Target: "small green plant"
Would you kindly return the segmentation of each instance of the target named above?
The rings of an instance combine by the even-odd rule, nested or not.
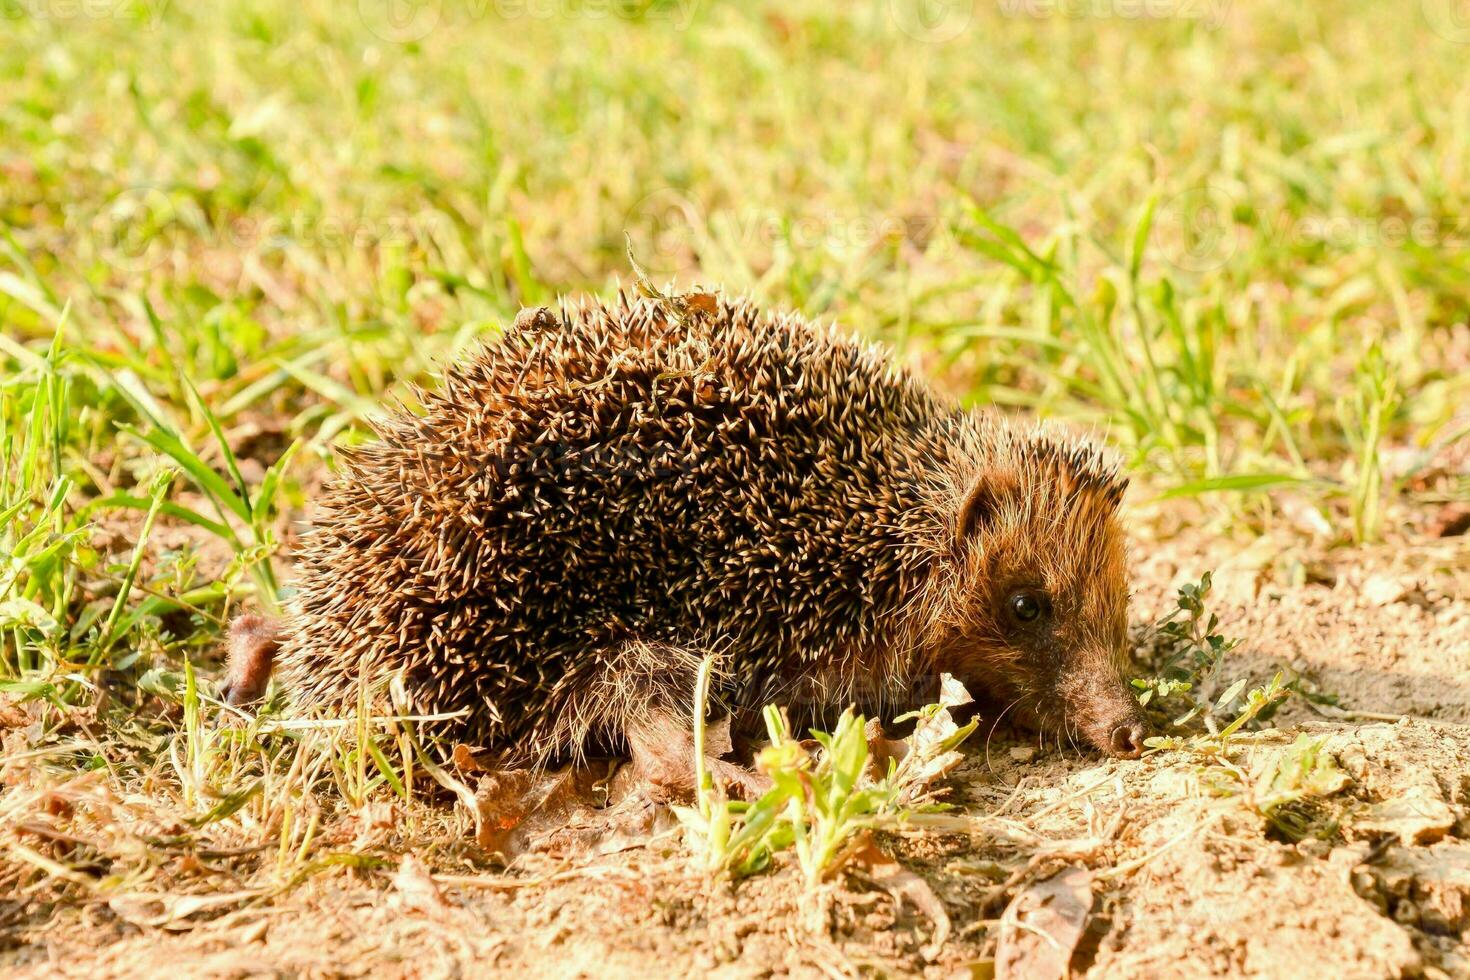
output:
[[[1365,351],[1354,372],[1355,386],[1351,396],[1337,399],[1337,412],[1344,432],[1353,452],[1350,504],[1354,541],[1360,543],[1376,540],[1380,533],[1384,478],[1381,456],[1382,441],[1386,430],[1401,401],[1395,378],[1380,341],[1374,340]]]
[[[1211,575],[1207,571],[1198,583],[1181,586],[1175,610],[1157,626],[1165,647],[1159,675],[1131,681],[1144,707],[1170,699],[1185,701],[1187,709],[1169,722],[1177,729],[1199,718],[1207,731],[1190,734],[1166,734],[1144,740],[1151,752],[1188,751],[1202,761],[1198,774],[1203,784],[1218,795],[1240,797],[1246,807],[1259,815],[1282,840],[1297,841],[1309,836],[1327,837],[1335,832],[1336,824],[1327,818],[1317,799],[1341,789],[1347,779],[1323,747],[1325,740],[1301,736],[1287,751],[1258,763],[1250,773],[1233,760],[1237,754],[1231,740],[1245,727],[1266,724],[1285,700],[1294,693],[1322,703],[1336,699],[1302,689],[1299,678],[1287,681],[1279,670],[1268,683],[1247,690],[1247,678],[1236,679],[1217,697],[1201,697],[1198,692],[1217,685],[1225,657],[1239,643],[1218,633],[1218,617],[1206,612],[1205,601],[1211,589]]]
[[[1162,657],[1155,677],[1134,679],[1131,683],[1137,692],[1140,704],[1146,707],[1170,698],[1183,701],[1188,709],[1170,721],[1173,726],[1181,726],[1199,716],[1212,734],[1218,732],[1218,715],[1238,697],[1246,683],[1243,679],[1233,684],[1221,696],[1202,700],[1198,692],[1212,688],[1218,679],[1225,656],[1238,645],[1239,641],[1225,638],[1218,630],[1218,615],[1206,612],[1205,601],[1212,588],[1212,572],[1206,571],[1198,583],[1186,583],[1178,589],[1175,609],[1154,625],[1162,644]]]
[[[1326,738],[1302,734],[1283,752],[1261,759],[1249,772],[1224,759],[1210,770],[1209,787],[1220,796],[1239,796],[1246,807],[1261,816],[1276,835],[1292,843],[1311,836],[1326,838],[1336,833],[1337,823],[1321,800],[1343,789],[1350,780],[1325,748]]]
[[[1228,639],[1218,631],[1218,616],[1206,609],[1206,600],[1212,588],[1212,573],[1206,570],[1198,583],[1186,583],[1178,589],[1175,609],[1154,625],[1161,647],[1158,672],[1153,676],[1131,680],[1141,706],[1161,708],[1164,701],[1182,702],[1185,710],[1167,720],[1170,727],[1178,729],[1198,719],[1206,731],[1198,736],[1164,735],[1148,738],[1145,744],[1156,751],[1188,747],[1211,752],[1223,749],[1233,735],[1246,726],[1268,723],[1286,697],[1299,692],[1296,680],[1285,681],[1283,672],[1276,673],[1269,683],[1247,690],[1248,678],[1238,678],[1217,695],[1213,693],[1221,684],[1220,677],[1227,654],[1238,646],[1239,639]]]
[[[1211,755],[1221,755],[1228,747],[1231,738],[1248,724],[1265,722],[1274,714],[1280,703],[1295,691],[1290,684],[1283,682],[1283,672],[1277,672],[1269,683],[1247,690],[1242,707],[1230,721],[1218,730],[1191,736],[1155,736],[1144,740],[1147,747],[1157,750],[1188,748]],[[1233,684],[1227,692],[1215,701],[1216,708],[1233,700],[1245,689],[1246,681],[1242,679]]]
[[[759,753],[758,770],[771,780],[771,788],[753,802],[729,800],[715,784],[705,762],[705,716],[713,661],[706,659],[699,672],[694,699],[694,742],[698,789],[696,806],[674,808],[696,850],[703,853],[706,869],[741,877],[767,868],[775,854],[792,847],[810,888],[841,866],[848,852],[861,842],[861,831],[897,825],[919,814],[942,809],[925,787],[960,759],[954,749],[977,728],[978,718],[956,727],[943,704],[931,705],[911,716],[918,722],[901,763],[890,760],[882,777],[870,776],[870,750],[864,717],[850,710],[844,711],[832,732],[811,732],[820,749],[814,756],[793,736],[780,709],[769,704],[762,713],[771,743]]]

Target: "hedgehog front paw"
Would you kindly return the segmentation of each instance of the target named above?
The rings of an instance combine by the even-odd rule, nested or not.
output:
[[[264,695],[269,682],[276,652],[279,646],[279,622],[260,615],[246,614],[235,618],[229,626],[229,646],[227,674],[219,689],[220,697],[228,704],[238,707],[259,701]]]

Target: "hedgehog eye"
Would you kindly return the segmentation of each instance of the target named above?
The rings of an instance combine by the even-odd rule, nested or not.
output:
[[[1046,610],[1046,605],[1043,597],[1032,591],[1018,591],[1009,596],[1006,603],[1007,609],[1011,617],[1018,623],[1031,623],[1040,618]]]

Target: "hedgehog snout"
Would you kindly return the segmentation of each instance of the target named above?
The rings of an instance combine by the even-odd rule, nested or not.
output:
[[[1146,729],[1138,703],[1122,679],[1104,671],[1093,670],[1064,675],[1059,684],[1061,697],[1070,725],[1101,751],[1118,758],[1138,758],[1142,753]]]
[[[1137,758],[1142,754],[1144,731],[1142,723],[1138,721],[1125,721],[1112,728],[1109,739],[1109,751],[1112,755],[1123,758]]]

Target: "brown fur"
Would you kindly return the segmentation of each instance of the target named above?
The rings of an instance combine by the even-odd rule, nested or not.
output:
[[[276,652],[279,646],[279,623],[259,615],[247,614],[236,617],[231,623],[226,677],[220,688],[221,696],[229,703],[237,706],[256,702],[263,697],[268,685]]]

